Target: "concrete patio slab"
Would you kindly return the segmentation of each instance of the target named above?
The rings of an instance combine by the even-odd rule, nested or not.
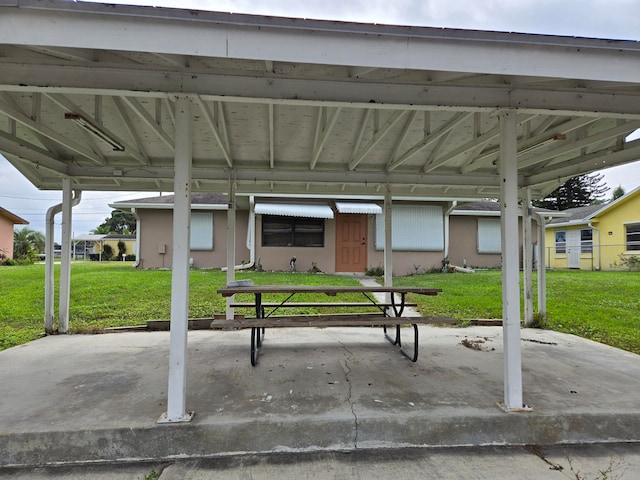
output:
[[[507,414],[497,406],[503,396],[502,329],[498,327],[447,328],[422,326],[419,362],[411,363],[374,328],[279,329],[268,331],[257,368],[249,365],[249,332],[190,331],[187,406],[196,412],[192,423],[162,426],[155,421],[165,411],[169,336],[167,332],[53,336],[0,352],[0,466],[89,462],[151,461],[273,452],[354,451],[383,448],[540,445],[635,442],[640,439],[640,356],[569,335],[525,328],[522,333],[524,398],[533,411]]]

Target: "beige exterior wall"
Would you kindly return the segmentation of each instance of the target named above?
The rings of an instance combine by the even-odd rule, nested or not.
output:
[[[0,257],[3,256],[7,258],[13,258],[14,232],[14,223],[3,215],[0,215]]]
[[[137,213],[140,219],[140,226],[141,230],[139,238],[141,239],[139,261],[139,268],[171,268],[173,247],[172,243],[173,215],[172,210],[139,209]],[[213,230],[214,235],[213,250],[207,251],[191,251],[190,256],[193,260],[195,268],[219,268],[226,266],[227,224],[227,211],[214,211]],[[248,212],[238,211],[236,215],[236,260],[238,264],[249,261],[250,255],[246,245]],[[160,252],[164,250],[164,254]]]
[[[495,268],[501,268],[501,254],[496,254],[478,253],[478,217],[472,216],[461,216],[455,215],[450,217],[450,239],[449,256],[450,264],[454,265],[463,266],[466,258],[466,265],[470,267]]]
[[[323,247],[262,247],[262,215],[256,215],[256,261],[265,271],[288,271],[291,257],[296,257],[296,270],[300,272],[309,271],[314,264],[324,273],[335,273],[335,256],[336,222],[332,219],[325,220],[325,241]],[[139,209],[138,214],[141,221],[141,240],[139,260],[141,268],[170,268],[172,264],[172,210]],[[477,244],[477,216],[467,216],[451,215],[450,220],[450,242],[449,257],[452,265],[463,265],[465,257],[469,267],[501,268],[501,254],[479,254]],[[399,276],[441,269],[445,250],[437,251],[393,251],[394,274]],[[226,211],[214,211],[214,251],[192,251],[190,255],[196,268],[220,268],[226,265]],[[248,211],[238,211],[236,225],[236,264],[250,261],[250,253],[246,243]],[[384,251],[375,249],[375,215],[368,215],[368,224],[367,269],[384,265]],[[535,242],[537,227],[534,221],[533,233]],[[164,244],[165,254],[158,253]]]
[[[269,271],[287,271],[292,257],[296,256],[296,271],[304,272],[310,270],[314,261],[321,272],[332,273],[335,271],[335,220],[331,219],[325,219],[325,230],[324,247],[266,247],[262,246],[262,215],[256,215],[256,262],[259,261],[263,269]]]

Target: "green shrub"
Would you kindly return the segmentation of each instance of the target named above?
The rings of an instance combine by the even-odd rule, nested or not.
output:
[[[102,256],[103,260],[108,261],[112,259],[114,255],[114,253],[113,249],[110,244],[105,244],[103,248]]]
[[[613,266],[617,267],[619,266],[630,271],[640,271],[640,256],[634,255],[629,255],[619,254],[619,261],[614,262]]]
[[[376,277],[380,277],[384,276],[384,267],[380,265],[376,266],[378,267],[369,267],[365,273],[368,276]]]

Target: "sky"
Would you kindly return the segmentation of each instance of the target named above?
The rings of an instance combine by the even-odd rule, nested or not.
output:
[[[407,25],[561,35],[640,41],[638,22],[640,15],[640,0],[494,0],[374,0],[162,0],[148,1],[126,0],[108,0],[110,4],[144,5],[314,19],[320,19],[385,24]],[[46,212],[49,207],[62,201],[61,191],[39,191],[0,155],[0,206],[30,222],[29,228],[44,232]],[[89,233],[111,215],[108,203],[154,195],[160,193],[120,192],[83,192],[82,202],[73,210],[73,236]],[[611,191],[619,185],[627,192],[640,186],[640,161],[601,171]],[[56,215],[56,239],[59,235],[60,215]]]

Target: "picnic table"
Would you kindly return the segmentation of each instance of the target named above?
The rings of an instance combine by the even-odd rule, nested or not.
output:
[[[400,348],[401,353],[415,363],[418,359],[418,324],[455,323],[453,319],[445,319],[437,317],[403,316],[406,307],[417,306],[407,301],[407,294],[434,296],[441,292],[441,289],[419,287],[353,286],[306,286],[284,285],[232,285],[220,289],[216,292],[226,298],[238,294],[249,294],[253,296],[253,302],[230,303],[233,308],[250,308],[255,311],[255,318],[241,318],[233,321],[240,328],[251,328],[251,364],[255,367],[264,339],[266,328],[288,327],[381,326],[387,340]],[[287,308],[303,308],[301,307],[357,309],[361,312],[366,307],[372,307],[374,312],[349,314],[299,315],[273,315],[277,312]],[[336,298],[342,294],[360,293],[363,297],[364,302],[292,302],[295,294],[322,294]],[[401,325],[410,325],[413,329],[413,352],[406,352],[402,345],[401,332]],[[279,294],[285,298],[275,302],[263,302],[263,294]],[[374,297],[376,293],[389,294],[390,302],[380,302]],[[389,336],[387,329],[395,326],[395,336]]]

